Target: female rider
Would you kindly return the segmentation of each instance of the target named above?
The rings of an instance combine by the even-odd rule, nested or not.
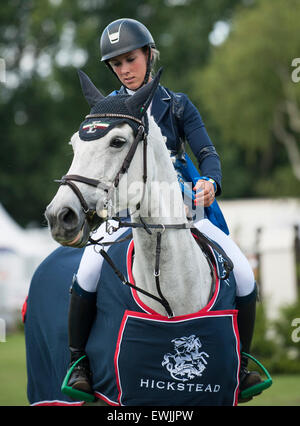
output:
[[[243,351],[249,353],[254,327],[256,303],[256,284],[252,270],[246,258],[230,237],[226,224],[215,200],[216,196],[221,194],[221,170],[219,157],[207,133],[198,111],[185,94],[172,92],[159,84],[154,96],[151,107],[151,113],[166,139],[167,148],[180,159],[176,163],[178,173],[189,181],[194,183],[195,206],[204,206],[205,217],[196,220],[195,225],[200,231],[219,244],[231,259],[234,265],[233,271],[237,285],[237,300],[239,333]],[[126,93],[131,94],[152,79],[151,70],[158,55],[152,36],[146,27],[139,22],[131,19],[120,19],[108,25],[103,32],[100,44],[102,59],[123,85],[117,93]],[[86,247],[77,274],[74,278],[69,311],[69,345],[71,353],[71,365],[85,353],[85,347],[96,310],[96,288],[100,275],[103,259],[90,247]],[[73,370],[67,385],[92,394],[91,374],[87,357],[85,357]],[[242,356],[240,375],[240,389],[245,389],[260,381],[259,374],[247,370],[247,358]],[[202,175],[200,176],[184,151],[183,142],[185,138],[198,162]],[[112,236],[105,236],[105,240],[119,238],[120,230]]]

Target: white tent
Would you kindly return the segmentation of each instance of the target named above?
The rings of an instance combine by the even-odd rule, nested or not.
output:
[[[0,319],[10,322],[13,320],[16,312],[20,313],[24,301],[27,295],[31,279],[36,267],[59,245],[53,241],[47,228],[43,229],[34,229],[26,230],[19,226],[8,214],[0,203]]]
[[[26,239],[25,235],[25,231],[12,219],[1,204],[0,205],[0,248],[3,249],[11,250],[15,252],[21,252],[25,249],[26,251],[26,245],[25,241]]]
[[[259,265],[259,277],[260,292],[266,308],[266,314],[271,318],[276,318],[281,307],[296,302],[298,296],[295,239],[297,235],[296,231],[298,227],[298,239],[300,226],[300,199],[292,198],[260,199],[244,200],[222,201],[220,205],[227,221],[232,236],[248,257],[255,269]]]
[[[38,256],[38,258],[45,256],[58,246],[53,240],[47,228],[41,229],[32,229],[26,230],[19,226],[9,215],[0,203],[0,249],[5,249],[10,250],[22,256]]]

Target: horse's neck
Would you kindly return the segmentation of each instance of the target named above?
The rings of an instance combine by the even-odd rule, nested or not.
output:
[[[196,312],[202,308],[207,304],[211,286],[211,279],[210,270],[206,260],[203,254],[195,242],[194,242],[189,230],[173,230],[167,229],[162,235],[160,260],[159,267],[160,273],[159,277],[161,290],[163,295],[167,300],[175,316]],[[136,285],[146,290],[152,294],[158,296],[154,275],[157,243],[156,238],[156,231],[150,236],[144,230],[138,229],[133,229],[133,235],[135,250],[135,257],[133,267],[133,274]],[[139,296],[143,301],[147,305],[162,315],[166,315],[165,308],[158,302],[147,296],[140,294]]]
[[[203,253],[194,239],[189,229],[165,229],[161,239],[160,272],[159,276],[162,293],[169,303],[173,312],[176,316],[196,312],[207,304],[211,286],[210,268]],[[149,161],[151,167],[155,169],[154,176],[155,182],[147,182],[146,197],[147,205],[142,204],[141,209],[149,213],[143,217],[148,224],[178,224],[187,222],[182,197],[174,170],[167,149],[161,145],[163,141],[159,140],[153,146]],[[154,273],[157,243],[157,230],[152,230],[151,236],[142,228],[133,229],[133,236],[135,248],[135,260],[133,266],[133,274],[136,284],[154,295],[158,295],[156,287]],[[147,296],[139,294],[144,303],[162,315],[166,315],[165,308],[158,302]],[[132,221],[140,221],[136,212],[132,217]]]

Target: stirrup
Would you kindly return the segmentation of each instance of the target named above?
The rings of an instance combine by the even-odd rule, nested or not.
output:
[[[67,373],[63,381],[61,388],[62,393],[63,393],[75,400],[79,400],[87,402],[94,402],[95,400],[95,396],[86,392],[75,389],[74,389],[70,386],[67,385],[67,384],[72,373],[77,364],[84,358],[87,356],[85,355],[84,355],[78,359],[70,368]]]
[[[271,377],[269,373],[265,367],[256,359],[252,356],[244,352],[241,353],[250,359],[263,371],[267,378],[265,380],[260,383],[254,385],[242,391],[241,390],[240,397],[242,399],[251,398],[259,394],[263,391],[271,386],[273,382]]]

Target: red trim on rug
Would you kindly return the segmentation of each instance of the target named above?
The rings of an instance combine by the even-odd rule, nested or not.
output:
[[[233,321],[233,325],[234,331],[236,338],[236,348],[238,360],[237,379],[237,386],[235,392],[235,396],[234,405],[236,406],[238,405],[239,387],[240,365],[241,367],[241,354],[240,349],[241,351],[240,344],[240,338],[239,334],[237,318],[238,314],[238,310],[236,310],[236,315],[234,315],[232,319]]]
[[[118,391],[118,402],[120,406],[121,404],[122,390],[120,380],[119,370],[118,365],[118,361],[120,350],[120,346],[122,339],[123,334],[127,320],[128,314],[126,313],[130,311],[125,311],[120,327],[118,336],[117,341],[114,358],[114,364],[115,370],[116,380]],[[146,314],[144,314],[148,316],[150,315]]]
[[[76,402],[70,402],[55,400],[51,401],[42,401],[35,403],[31,404],[31,406],[80,406],[84,405],[84,401]]]
[[[27,306],[28,296],[27,296],[23,304],[21,312],[22,317],[22,321],[24,324],[26,320]]]
[[[102,400],[106,403],[111,406],[119,406],[119,404],[111,400],[103,394],[98,391],[95,391],[94,393],[97,398]]]
[[[212,297],[206,306],[199,311],[195,313],[187,315],[186,318],[191,318],[195,315],[205,313],[211,310],[214,304],[219,292],[220,288],[220,281],[217,274],[216,265],[214,265],[214,269],[216,278],[216,287],[214,293]],[[131,288],[132,295],[136,303],[147,313],[153,315],[159,315],[162,319],[167,320],[171,320],[175,318],[169,318],[156,312],[156,311],[146,305],[140,298],[136,289]],[[132,240],[129,245],[127,252],[127,269],[128,279],[131,284],[135,285],[134,279],[133,277],[132,270],[134,246],[134,241]],[[179,317],[174,317],[177,318]]]

